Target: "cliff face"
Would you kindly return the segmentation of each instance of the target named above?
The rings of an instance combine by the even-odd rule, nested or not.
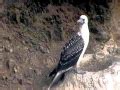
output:
[[[114,54],[116,55],[120,53],[119,48],[115,46],[117,45],[119,46],[119,19],[119,14],[120,6],[118,1],[114,2],[111,0],[60,0],[57,3],[56,0],[6,0],[0,2],[1,7],[0,12],[0,54],[1,52],[0,59],[0,89],[2,90],[11,88],[12,89],[18,89],[22,90],[27,88],[30,89],[39,90],[40,88],[47,87],[50,81],[47,77],[46,79],[48,73],[55,67],[59,59],[61,49],[67,40],[78,30],[78,26],[76,22],[81,14],[87,14],[89,18],[89,26],[91,34],[90,41],[88,49],[86,53],[89,54],[93,54],[99,57],[98,53],[103,55],[101,56]],[[111,63],[106,64],[107,61],[102,60],[104,61],[97,67],[96,71],[102,70],[108,67]],[[93,67],[89,71],[93,70],[95,68],[91,64],[99,65],[100,62],[98,58],[98,62],[92,62],[89,67]]]

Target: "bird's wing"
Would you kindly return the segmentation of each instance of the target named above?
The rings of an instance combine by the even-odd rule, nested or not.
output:
[[[77,34],[78,35],[73,36],[73,37],[68,43],[67,42],[63,48],[63,51],[61,53],[60,59],[57,69],[59,70],[57,71],[64,70],[70,68],[70,67],[75,65],[77,62],[81,53],[82,53],[84,46],[84,42],[82,38],[82,37]]]

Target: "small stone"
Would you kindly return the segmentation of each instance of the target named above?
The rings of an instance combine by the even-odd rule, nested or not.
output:
[[[43,53],[50,53],[49,49],[47,47],[41,46],[40,45],[39,50]]]
[[[114,52],[114,48],[108,47],[107,52],[108,50],[109,54],[115,53]]]
[[[15,64],[15,63],[13,59],[9,59],[6,63],[6,67],[9,69],[13,68]]]
[[[22,79],[18,79],[19,84],[22,85],[23,84],[23,80]]]
[[[7,80],[8,79],[7,76],[2,76],[3,81],[4,80]]]
[[[120,48],[117,48],[116,50],[116,54],[120,54]]]
[[[8,52],[12,53],[13,51],[13,49],[12,48],[4,47],[4,51],[7,52]]]
[[[26,83],[31,85],[33,83],[29,80],[27,80]]]
[[[13,51],[12,47],[9,51],[12,53]]]
[[[35,69],[34,72],[38,75],[42,74],[40,73],[42,72],[38,69]]]
[[[104,54],[99,52],[100,53],[96,53],[95,56],[95,58],[99,60],[100,59],[102,59],[106,56]]]
[[[9,52],[9,49],[5,47],[4,46],[4,51],[7,52]]]
[[[0,48],[0,52],[4,51],[3,50],[3,48]]]
[[[102,28],[94,26],[94,27],[89,30],[94,34],[95,34],[96,41],[103,42],[105,42],[109,41],[110,37],[109,33],[104,30],[104,28]]]
[[[14,67],[14,73],[17,73],[18,71],[17,67]]]

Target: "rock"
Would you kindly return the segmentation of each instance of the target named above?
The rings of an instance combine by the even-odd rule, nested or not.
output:
[[[53,27],[54,29],[52,33],[52,39],[56,41],[62,41],[63,39],[63,28],[62,28],[60,16],[58,15],[55,16],[55,15],[52,16],[53,22]]]
[[[18,79],[19,84],[22,85],[23,84],[23,80],[22,79]]]
[[[12,59],[10,59],[6,62],[6,66],[8,69],[12,69],[15,65],[15,61]]]
[[[32,85],[32,81],[28,80],[26,80],[26,83]]]
[[[17,73],[19,68],[18,67],[17,65],[15,68],[15,65],[13,69],[14,73]]]
[[[119,47],[115,49],[116,54],[119,55],[120,55],[120,47]]]
[[[39,48],[42,53],[50,53],[49,49],[46,47],[40,45],[40,47]]]
[[[6,52],[10,52],[8,48],[5,47],[4,50]]]
[[[6,36],[7,37],[3,37],[4,40],[10,42],[11,42],[11,38]]]
[[[4,51],[7,52],[8,52],[12,53],[13,51],[13,49],[9,47],[4,47]]]
[[[11,54],[13,51],[13,49],[11,47],[9,51],[10,51]]]
[[[92,71],[88,71],[84,74],[83,75],[81,74],[76,74],[75,72],[71,72],[69,71],[65,76],[65,80],[62,82],[61,82],[55,86],[51,88],[54,90],[68,90],[66,89],[73,90],[84,90],[86,89],[95,90],[93,89],[98,90],[119,90],[120,86],[119,84],[120,84],[119,80],[120,81],[119,75],[120,71],[120,62],[114,62],[107,67],[101,70],[99,70],[96,72]],[[96,67],[98,66],[94,67],[92,68],[98,68]],[[107,58],[109,59],[112,57]],[[87,67],[89,68],[88,65]],[[87,61],[89,61],[88,59]],[[97,65],[99,65],[98,63]],[[120,57],[119,58],[120,60]],[[102,69],[102,66],[101,67]]]
[[[0,0],[0,19],[2,15],[2,14],[4,11],[4,3],[3,5],[4,1],[5,0]]]
[[[9,78],[6,76],[2,76],[2,80],[7,80]]]
[[[2,48],[0,48],[0,52],[1,52],[5,49]]]
[[[90,30],[94,35],[95,33],[95,36],[96,40],[100,42],[104,42],[104,43],[108,41],[110,38],[110,36],[108,32],[107,32],[103,29],[99,27],[92,27],[94,28],[90,28]]]

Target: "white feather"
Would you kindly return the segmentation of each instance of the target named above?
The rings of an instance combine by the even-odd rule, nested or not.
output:
[[[82,18],[84,18],[85,19],[85,23],[84,24],[80,26],[79,30],[80,29],[80,31],[78,33],[78,35],[81,35],[84,41],[84,47],[82,52],[77,62],[77,67],[79,67],[81,60],[82,57],[83,59],[83,55],[84,55],[88,45],[89,41],[89,34],[88,21],[87,17],[86,16]]]

